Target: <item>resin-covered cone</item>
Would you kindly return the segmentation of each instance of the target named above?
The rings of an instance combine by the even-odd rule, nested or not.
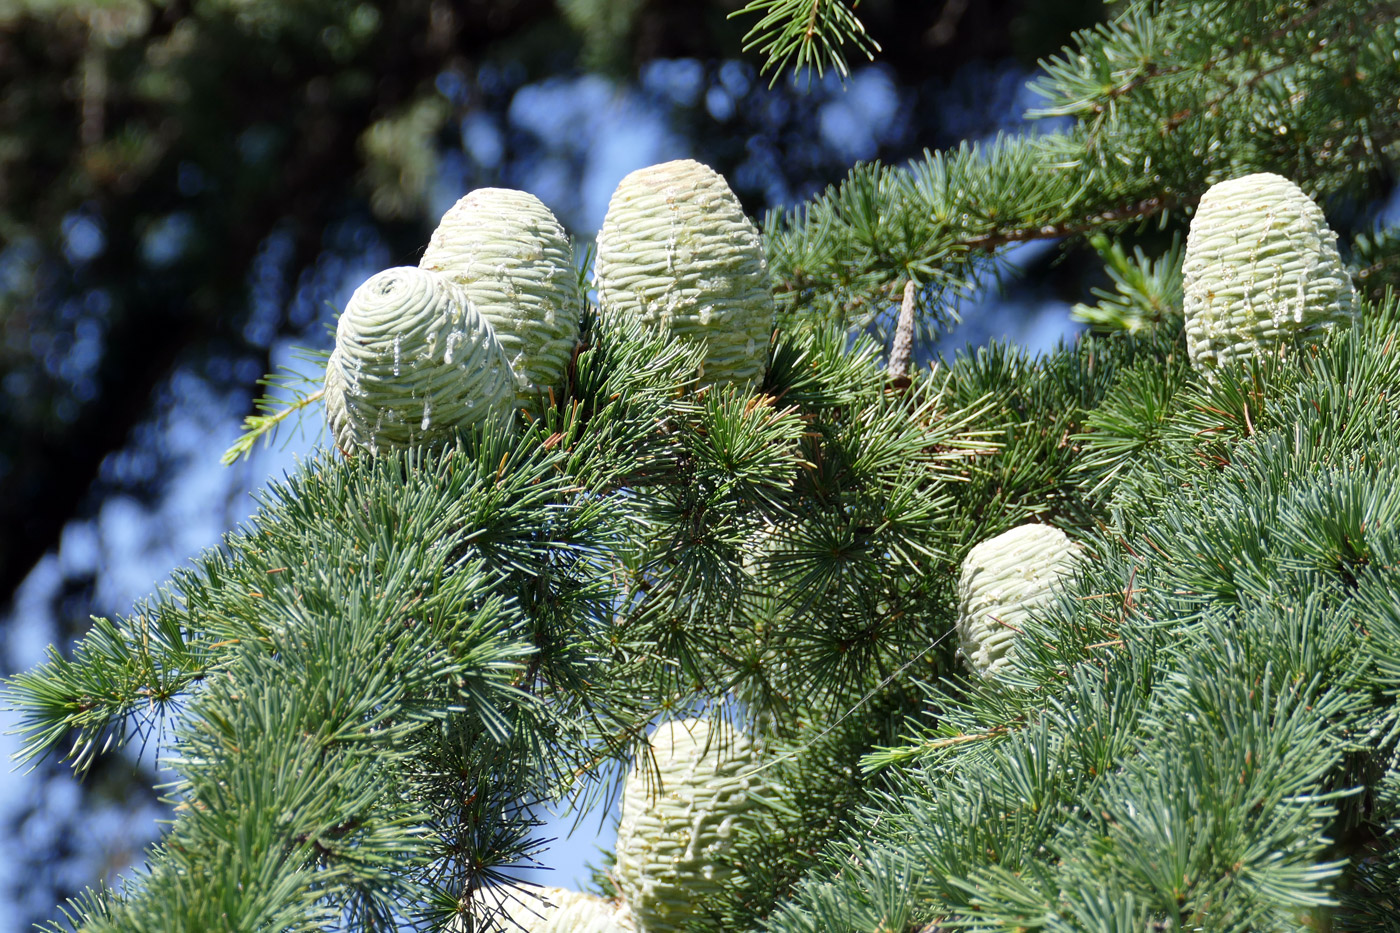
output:
[[[491,324],[517,378],[519,397],[532,403],[552,388],[559,389],[577,343],[582,304],[578,277],[568,236],[550,210],[532,194],[510,189],[482,188],[465,195],[443,216],[420,263],[420,268],[445,274],[464,290],[475,309]]]
[[[635,171],[624,178],[614,193],[596,246],[595,283],[603,314],[635,316],[686,341],[704,342],[706,349],[700,385],[754,385],[763,378],[774,313],[771,289],[761,238],[723,177],[703,164],[683,159]]]
[[[394,448],[436,444],[452,437],[456,431],[510,413],[515,385],[509,364],[490,327],[471,307],[464,294],[445,277],[413,267],[397,267],[375,274],[355,291],[340,318],[325,381],[327,416],[338,447],[349,454],[360,448],[378,454]]]
[[[326,409],[328,423],[332,437],[337,439],[338,444],[346,425],[346,410],[345,387],[342,362],[338,349],[334,349],[327,361],[324,383],[323,399]]]
[[[753,792],[760,786],[748,738],[722,722],[714,723],[701,718],[662,723],[650,738],[660,784],[645,757],[632,767],[623,789],[622,816],[617,835],[614,875],[635,924],[641,933],[670,933],[684,929],[691,920],[704,916],[708,906],[733,878],[733,870],[725,861],[738,825],[757,807]]]
[[[1030,613],[1049,604],[1054,598],[1061,578],[1073,571],[1078,552],[1076,547],[1061,530],[1045,524],[1025,524],[974,546],[963,563],[958,586],[958,654],[975,674],[992,678],[1014,663],[1013,647],[1016,634]]]
[[[1284,353],[1299,339],[1306,339],[1336,325],[1352,323],[1360,306],[1336,246],[1336,234],[1330,229],[1320,208],[1294,183],[1276,174],[1260,173],[1213,185],[1202,197],[1190,226],[1183,268],[1185,327],[1189,357],[1194,368],[1205,373],[1254,357]]]

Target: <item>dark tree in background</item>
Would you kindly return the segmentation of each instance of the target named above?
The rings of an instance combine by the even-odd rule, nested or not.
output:
[[[753,17],[728,19],[739,4],[712,0],[493,0],[375,3],[353,0],[0,3],[0,604],[11,605],[18,586],[73,522],[91,520],[114,496],[152,504],[165,494],[183,455],[166,434],[171,421],[198,396],[223,415],[244,413],[285,341],[324,347],[324,329],[359,264],[414,262],[437,218],[435,203],[481,185],[524,186],[546,162],[563,181],[548,200],[567,224],[586,215],[578,193],[584,154],[559,142],[588,121],[585,73],[603,75],[653,105],[683,150],[727,175],[752,214],[796,200],[840,179],[855,157],[900,161],[931,147],[986,133],[1017,119],[1024,71],[1102,13],[1097,0],[866,1],[859,12],[881,51],[877,74],[897,98],[897,111],[874,138],[818,132],[824,111],[844,93],[831,80],[769,82],[739,50]],[[98,865],[72,817],[26,835],[29,870],[17,881],[40,916],[107,865]],[[99,563],[66,576],[51,598],[59,645],[82,633],[90,616],[127,610],[101,602]],[[129,760],[104,758],[85,786],[99,800],[155,805],[147,777],[131,780]],[[543,137],[512,117],[522,91],[545,87],[560,95],[558,136]],[[1072,257],[1055,269],[1066,295],[1082,296],[1084,265]],[[472,149],[472,129],[490,127],[493,152]]]
[[[3,408],[0,419],[0,597],[6,600],[71,518],[89,513],[113,489],[154,495],[162,480],[158,438],[142,432],[177,366],[189,367],[214,386],[248,392],[277,336],[301,333],[321,310],[295,296],[325,254],[351,254],[360,226],[399,259],[420,251],[433,222],[426,194],[466,115],[505,113],[518,89],[547,76],[577,72],[581,61],[609,66],[625,81],[654,60],[692,57],[701,69],[701,92],[676,103],[672,122],[698,155],[732,178],[751,212],[771,206],[770,193],[802,194],[839,179],[849,159],[823,151],[809,117],[828,94],[785,80],[773,91],[746,66],[725,73],[718,62],[736,57],[747,21],[726,19],[733,3],[637,3],[630,18],[578,35],[568,22],[597,23],[594,10],[629,5],[568,1],[564,18],[548,0],[496,0],[470,3],[257,2],[20,4],[0,24],[0,234],[3,238]],[[900,93],[900,119],[873,155],[895,161],[1007,118],[1006,80],[980,80],[1053,51],[1096,13],[1096,3],[866,3],[861,12]],[[516,132],[493,167],[465,164],[462,187],[511,182],[538,144]],[[259,309],[251,293],[270,276],[279,282],[282,300]],[[711,87],[738,99],[719,121],[703,105]],[[146,448],[141,456],[111,457],[129,444]],[[960,87],[961,106],[950,107],[949,86]]]

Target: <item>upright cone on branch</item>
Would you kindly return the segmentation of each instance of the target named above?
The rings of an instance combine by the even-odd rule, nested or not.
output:
[[[459,430],[508,413],[514,396],[514,380],[507,360],[489,324],[476,313],[461,290],[444,277],[413,267],[396,267],[372,276],[354,292],[338,322],[335,347],[328,362],[325,398],[328,420],[338,446],[347,453],[357,450],[382,453],[390,449],[441,443]]]
[[[1183,267],[1185,327],[1189,357],[1194,368],[1207,373],[1252,357],[1286,353],[1297,340],[1312,337],[1335,325],[1352,323],[1359,309],[1353,286],[1337,252],[1335,232],[1330,229],[1320,208],[1293,182],[1277,174],[1259,173],[1213,185],[1202,197],[1190,227]]]
[[[491,324],[517,378],[519,400],[531,406],[561,384],[577,342],[582,302],[572,248],[563,227],[543,203],[529,193],[510,189],[480,188],[464,196],[442,217],[419,264],[423,269],[444,274],[461,287],[477,312]]]
[[[1024,524],[974,546],[964,561],[958,585],[958,654],[973,672],[990,679],[1014,664],[1012,649],[1021,624],[1031,612],[1046,605],[1053,599],[1060,579],[1072,571],[1077,557],[1076,547],[1061,530],[1046,524]]]
[[[685,341],[703,341],[707,349],[699,381],[702,386],[736,384],[751,387],[763,378],[774,310],[767,267],[760,236],[721,174],[694,160],[677,160],[634,171],[622,180],[612,197],[597,243],[595,283],[603,315],[632,315]]]
[[[617,834],[615,875],[622,894],[640,933],[675,933],[705,914],[707,907],[733,877],[733,871],[724,860],[737,825],[758,806],[752,794],[761,781],[754,771],[753,751],[746,737],[720,720],[690,719],[662,723],[650,738],[660,782],[648,779],[649,763],[644,758],[634,765],[624,785],[621,819]]]

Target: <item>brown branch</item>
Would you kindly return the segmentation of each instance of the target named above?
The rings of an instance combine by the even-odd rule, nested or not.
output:
[[[1059,238],[1089,231],[1107,224],[1145,218],[1192,203],[1195,199],[1183,199],[1174,193],[1168,192],[1127,205],[1109,209],[1086,218],[1035,227],[1028,227],[983,234],[960,241],[959,245],[970,251],[974,250],[989,251],[1010,243]]]
[[[1254,49],[1270,46],[1280,39],[1295,32],[1329,6],[1335,5],[1336,0],[1332,2],[1321,4],[1302,13],[1289,22],[1263,37],[1249,38],[1237,49],[1233,49],[1200,63],[1173,66],[1160,70],[1154,62],[1145,62],[1143,73],[1107,91],[1106,96],[1114,101],[1138,90],[1155,78],[1175,76],[1189,70],[1207,73],[1223,62],[1233,57],[1242,49]],[[1095,112],[1102,112],[1103,106],[1094,107]]]
[[[1400,261],[1400,256],[1390,256],[1370,264],[1365,267],[1360,269],[1356,274],[1356,278],[1363,281],[1393,265]]]

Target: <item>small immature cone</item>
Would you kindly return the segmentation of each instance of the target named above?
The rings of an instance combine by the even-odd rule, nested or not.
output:
[[[517,378],[519,400],[531,406],[561,385],[578,340],[582,301],[571,244],[562,226],[546,206],[530,193],[508,189],[480,188],[464,196],[443,216],[419,264],[422,269],[443,273],[463,289],[474,308],[491,324]]]
[[[458,430],[510,412],[515,385],[509,365],[489,325],[473,309],[460,290],[445,278],[414,267],[397,267],[375,274],[355,291],[337,323],[336,345],[328,363],[325,398],[327,417],[338,446],[349,454],[360,448],[373,453],[446,441]]]
[[[893,340],[887,368],[887,373],[891,380],[904,380],[906,385],[911,368],[913,349],[914,312],[916,303],[917,289],[915,282],[911,279],[906,281],[903,289],[901,307]]]
[[[1351,280],[1342,264],[1336,245],[1337,236],[1328,226],[1322,211],[1295,183],[1276,174],[1260,173],[1216,184],[1203,195],[1191,223],[1183,267],[1185,327],[1189,357],[1194,368],[1209,375],[1217,369],[1254,357],[1285,352],[1296,339],[1306,339],[1338,324],[1350,324],[1360,311]]]
[[[707,349],[700,378],[701,386],[735,384],[752,387],[763,378],[774,311],[769,277],[761,239],[722,175],[694,160],[677,160],[634,171],[622,180],[612,197],[597,244],[594,280],[603,314],[634,316],[685,341],[705,343]]]
[[[678,933],[691,919],[704,917],[707,906],[732,878],[733,871],[722,860],[732,844],[734,829],[757,806],[752,794],[761,781],[754,771],[753,752],[746,737],[725,724],[698,718],[662,723],[650,738],[661,785],[647,779],[646,762],[632,768],[624,785],[622,818],[617,833],[615,877],[639,933]]]
[[[1052,602],[1060,579],[1073,571],[1077,556],[1076,547],[1062,531],[1045,524],[1025,524],[974,546],[964,561],[958,585],[958,654],[973,672],[990,679],[1013,664],[1012,647],[1020,626],[1031,612]]]

